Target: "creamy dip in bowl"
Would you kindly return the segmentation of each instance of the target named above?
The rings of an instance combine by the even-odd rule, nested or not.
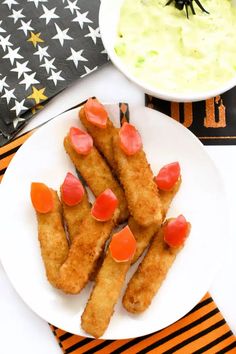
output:
[[[177,9],[174,1],[168,7],[165,0],[118,0],[112,1],[102,0],[100,15],[100,25],[103,42],[112,61],[120,69],[132,80],[144,88],[146,92],[161,98],[179,101],[194,101],[214,96],[227,90],[236,84],[236,8],[231,0],[201,0],[201,3],[210,14],[203,12],[193,0],[196,15],[192,15],[191,10],[187,19],[186,13]]]

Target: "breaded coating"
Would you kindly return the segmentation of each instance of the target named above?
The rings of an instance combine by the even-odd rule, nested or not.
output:
[[[149,244],[154,234],[158,231],[159,227],[159,225],[153,225],[146,227],[141,226],[135,221],[133,217],[129,217],[128,224],[137,242],[137,245],[135,254],[132,260],[132,264],[136,262],[137,260],[142,254]],[[179,179],[174,186],[170,191],[159,191],[159,194],[162,206],[162,210],[163,220],[165,219],[166,215],[171,203],[175,196],[178,191],[181,184],[181,178],[179,178]]]
[[[81,121],[84,126],[92,137],[95,145],[97,148],[103,155],[106,159],[111,168],[112,168],[115,172],[116,168],[113,155],[113,151],[112,147],[113,143],[112,141],[115,134],[117,134],[117,130],[110,119],[108,118],[106,127],[104,128],[100,128],[89,122],[86,118],[85,112],[83,106],[80,110],[79,115]]]
[[[102,252],[101,253],[101,254],[95,263],[92,271],[89,277],[90,282],[91,281],[95,281],[95,280],[100,269],[102,265],[105,255],[105,253],[106,245],[105,245]]]
[[[108,326],[116,304],[120,295],[126,275],[132,261],[124,262],[118,262],[114,261],[108,248],[106,256],[96,278],[94,287],[82,317],[82,328],[88,333],[96,337],[102,336]],[[129,225],[137,241],[135,254],[132,263],[136,261],[146,248],[157,229],[158,226],[140,227],[131,216],[129,219]],[[181,182],[181,178],[173,188],[172,191],[161,193],[161,202],[163,199],[163,218],[166,213],[173,199],[179,188]]]
[[[85,189],[85,192],[81,202],[74,206],[69,206],[65,204],[61,197],[63,213],[64,221],[68,230],[69,236],[71,243],[72,243],[75,237],[79,232],[80,226],[83,221],[90,211],[90,203],[89,203],[87,194]]]
[[[112,219],[106,222],[100,222],[95,220],[89,213],[81,225],[79,233],[75,238],[70,248],[67,259],[61,267],[59,273],[58,285],[60,289],[67,293],[76,294],[80,292],[87,283],[91,274],[94,269],[94,266],[103,251],[105,243],[109,237],[113,228],[115,225],[120,211],[117,209]]]
[[[119,262],[114,261],[108,248],[108,250],[102,266],[97,276],[95,285],[89,299],[81,318],[81,327],[88,333],[96,338],[102,336],[108,326],[109,322],[114,310],[114,307],[120,294],[124,282],[125,276],[130,266],[130,261],[117,263]]]
[[[165,219],[167,213],[171,203],[177,193],[178,192],[182,182],[182,180],[181,175],[178,180],[175,184],[173,188],[169,191],[165,191],[159,190],[159,194],[161,201],[162,204],[163,220]]]
[[[158,230],[160,226],[156,224],[151,225],[147,227],[142,226],[137,223],[134,219],[133,217],[129,217],[128,224],[136,240],[136,250],[134,256],[132,260],[132,264],[136,262],[137,260],[148,246],[151,240],[154,235]]]
[[[41,249],[41,253],[45,267],[47,278],[50,283],[55,287],[58,286],[57,282],[58,278],[59,270],[61,266],[67,258],[69,250],[68,244],[65,232],[63,227],[62,214],[62,208],[58,197],[57,192],[51,189],[53,195],[54,203],[54,207],[52,211],[45,214],[39,213],[37,211],[38,231],[38,237],[40,244]]]
[[[90,188],[93,193],[96,197],[104,191],[105,189],[110,188],[115,194],[119,201],[119,210],[120,208],[119,223],[127,220],[129,214],[124,192],[118,182],[113,175],[109,167],[98,151],[94,146],[88,155],[80,155],[75,151],[70,143],[68,135],[64,140],[64,146],[66,151],[76,168],[80,173]]]
[[[142,149],[132,156],[127,156],[119,146],[119,136],[114,136],[113,141],[113,149],[115,162],[117,166],[118,175],[121,183],[123,185],[130,213],[138,224],[146,227],[154,224],[161,225],[162,219],[162,208],[156,184],[153,180],[153,175],[150,167],[147,161],[145,153]]]
[[[62,204],[63,212],[64,222],[67,228],[69,234],[70,244],[74,241],[75,237],[79,236],[80,227],[83,221],[91,211],[91,209],[90,204],[88,200],[88,196],[86,191],[85,189],[85,193],[81,202],[78,204],[74,206],[70,206],[66,205],[62,200]],[[93,270],[89,278],[92,282],[94,280],[103,260],[103,254],[101,254],[101,255],[94,265]]]
[[[183,246],[176,248],[168,246],[164,240],[163,235],[163,228],[162,226],[158,233],[155,234],[150,247],[147,253],[133,276],[129,282],[123,298],[123,305],[126,309],[128,311],[132,313],[140,313],[146,310],[151,303],[153,298],[161,286],[178,253],[182,248]]]

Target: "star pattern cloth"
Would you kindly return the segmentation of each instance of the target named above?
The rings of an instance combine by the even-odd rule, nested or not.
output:
[[[76,79],[81,78],[96,70],[109,60],[102,44],[98,23],[98,16],[100,0],[0,0],[0,146],[4,145],[16,135],[27,123],[32,116],[44,107],[45,103],[64,89]]]

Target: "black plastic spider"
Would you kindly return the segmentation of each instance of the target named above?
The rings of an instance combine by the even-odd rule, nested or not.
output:
[[[199,0],[173,0],[169,0],[166,5],[170,5],[173,1],[175,2],[175,7],[180,10],[183,10],[184,7],[186,12],[187,18],[189,17],[189,6],[191,10],[193,15],[195,15],[196,14],[194,9],[193,2],[195,2],[202,11],[209,14],[209,12],[205,10],[203,6],[202,5]]]

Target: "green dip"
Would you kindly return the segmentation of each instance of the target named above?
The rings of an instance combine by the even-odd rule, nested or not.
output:
[[[175,8],[174,3],[165,7],[167,0],[124,0],[121,10],[115,49],[116,53],[136,77],[154,87],[174,92],[186,92],[203,91],[215,88],[219,84],[224,83],[236,75],[236,9],[229,0],[201,0],[202,5],[210,14],[203,13],[193,1],[193,4],[197,15],[193,15],[189,9],[189,19],[186,18],[186,13]]]

